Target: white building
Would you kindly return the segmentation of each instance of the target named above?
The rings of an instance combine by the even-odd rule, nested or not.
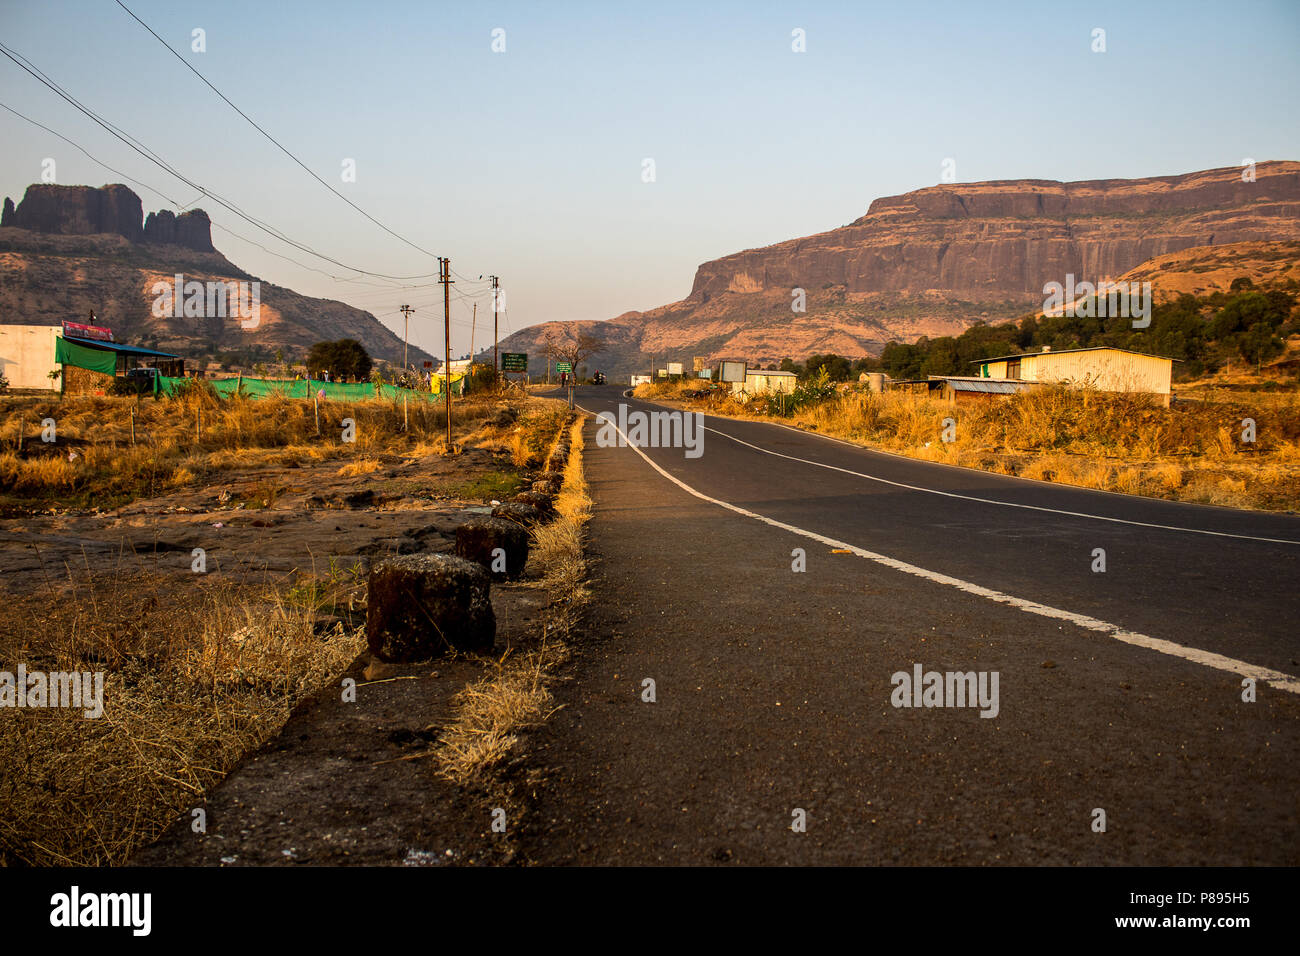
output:
[[[62,326],[0,325],[0,372],[9,382],[10,387],[16,389],[31,389],[58,390],[58,381],[50,378],[49,373],[60,368],[55,358],[55,342],[62,334]]]
[[[1046,347],[1040,352],[1019,354],[978,360],[979,377],[1041,383],[1055,383],[1115,392],[1145,392],[1153,394],[1163,405],[1169,406],[1171,393],[1172,359],[1114,347],[1104,346],[1053,351]]]

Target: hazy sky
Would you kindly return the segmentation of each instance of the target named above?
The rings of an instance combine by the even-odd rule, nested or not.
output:
[[[600,319],[677,300],[688,293],[698,263],[733,252],[834,228],[863,215],[871,199],[936,184],[949,157],[959,180],[1121,178],[1173,174],[1264,159],[1300,159],[1300,2],[875,3],[580,3],[188,2],[123,0],[193,66],[322,178],[395,232],[450,262],[463,277],[502,276],[510,330],[553,319]],[[234,112],[112,0],[0,0],[0,38],[90,107],[149,147],[192,180],[320,252],[358,268],[394,275],[437,273],[436,262],[385,233],[326,190]],[[270,238],[134,153],[6,59],[0,57],[0,101],[75,141],[96,158],[259,244],[341,278],[328,278],[214,228],[214,243],[230,260],[266,280],[369,309],[400,332],[402,302],[416,305],[412,342],[442,352],[441,291],[359,277]],[[100,185],[123,180],[64,143],[0,108],[0,192],[17,200],[53,157],[59,183]],[[469,350],[471,296],[480,295],[477,349],[491,336],[485,282],[457,283],[453,352]],[[172,206],[134,184],[147,211]],[[1092,53],[1094,28],[1105,29],[1106,52]],[[194,29],[205,30],[206,52],[191,51]],[[806,52],[791,51],[795,28],[806,32]],[[355,160],[355,183],[341,180],[345,159]],[[492,52],[496,28],[505,30],[505,52]],[[655,182],[642,182],[646,158],[655,160]]]

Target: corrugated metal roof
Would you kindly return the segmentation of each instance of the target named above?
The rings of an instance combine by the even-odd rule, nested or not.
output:
[[[1079,352],[1108,350],[1124,352],[1145,357],[1159,358],[1169,361],[1180,361],[1164,356],[1139,352],[1134,350],[1113,346],[1095,346],[1066,349],[1052,349],[1045,351],[1025,352],[979,359],[970,362],[967,364],[978,365],[985,363],[1010,359],[1040,356],[1049,356]]]
[[[977,392],[1003,394],[1012,394],[1025,389],[1030,383],[1005,380],[955,378],[944,380],[954,391],[967,392]]]
[[[179,355],[159,351],[138,346],[134,346],[116,342],[110,342],[92,339],[85,339],[74,336],[64,336],[68,341],[83,346],[127,354],[172,358],[180,358]]]

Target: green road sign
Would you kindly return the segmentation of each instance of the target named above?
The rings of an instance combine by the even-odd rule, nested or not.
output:
[[[557,362],[555,368],[557,373],[572,373],[573,369],[571,362]]]
[[[526,353],[502,353],[502,370],[506,372],[527,372],[527,367],[528,357]]]

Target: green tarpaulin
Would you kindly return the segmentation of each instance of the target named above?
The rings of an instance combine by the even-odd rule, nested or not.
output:
[[[117,354],[112,350],[89,348],[57,336],[55,362],[98,372],[111,376],[116,375],[117,363]]]
[[[203,380],[223,398],[232,396],[238,391],[247,397],[256,398],[278,395],[288,398],[309,399],[324,391],[324,399],[353,402],[381,398],[392,400],[406,397],[411,400],[440,401],[441,395],[404,389],[389,385],[328,383],[318,380],[303,380],[289,381],[246,378],[230,378],[226,379]],[[173,394],[178,387],[195,379],[160,377],[160,389],[169,394]],[[463,393],[463,380],[452,379],[452,394],[458,395]]]

